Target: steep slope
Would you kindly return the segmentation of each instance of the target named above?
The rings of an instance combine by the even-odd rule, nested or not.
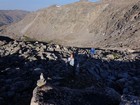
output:
[[[6,25],[14,22],[18,22],[19,21],[25,17],[25,15],[26,15],[30,12],[19,10],[0,10],[0,26]]]
[[[21,21],[10,26],[6,29],[4,33],[8,35],[12,35],[10,36],[17,39],[23,39],[27,40],[28,39],[44,41],[53,41],[53,42],[65,45],[77,46],[96,47],[111,47],[134,48],[132,49],[140,48],[140,34],[139,36],[140,27],[139,23],[140,19],[140,1],[136,0],[131,1],[129,0],[121,0],[118,2],[114,0],[104,0],[102,1],[97,3],[89,2],[77,2],[72,4],[61,6],[53,6],[46,9],[39,10],[36,12],[32,13],[27,16]]]

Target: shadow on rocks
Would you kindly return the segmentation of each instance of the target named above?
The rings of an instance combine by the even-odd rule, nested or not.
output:
[[[125,94],[129,94],[137,96],[140,96],[140,90],[139,92],[140,84],[139,85],[140,77],[140,60],[138,59],[137,59],[133,61],[123,61],[107,60],[91,58],[87,56],[84,54],[79,56],[79,71],[75,71],[77,72],[74,79],[68,74],[67,67],[65,61],[61,59],[61,55],[58,51],[57,53],[56,51],[58,58],[57,60],[51,60],[47,58],[44,60],[37,56],[35,60],[29,60],[28,56],[27,58],[20,56],[19,52],[9,55],[0,57],[0,87],[1,85],[0,92],[0,105],[29,105],[32,96],[32,92],[33,90],[36,86],[36,82],[39,78],[40,73],[43,72],[45,78],[51,78],[46,81],[53,85],[59,88],[55,90],[57,92],[61,94],[56,95],[53,93],[49,92],[49,96],[47,92],[45,96],[47,98],[52,98],[56,99],[56,103],[61,100],[62,102],[61,98],[64,98],[64,95],[71,97],[70,104],[66,104],[69,105],[76,105],[73,103],[76,103],[82,105],[94,105],[94,103],[98,103],[95,105],[100,105],[104,103],[104,105],[119,105],[119,101],[114,104],[106,103],[103,102],[113,102],[108,99],[106,94],[104,95],[97,92],[96,94],[80,91],[94,86],[97,88],[101,88],[101,90],[108,89],[108,87],[111,91],[111,89],[121,95]],[[68,89],[61,89],[64,87],[70,88]],[[75,92],[75,89],[80,92]],[[63,103],[64,101],[68,101],[63,99]],[[54,53],[53,51],[49,53]],[[82,100],[83,101],[78,101],[78,100]],[[70,91],[72,91],[72,95],[71,93]],[[61,87],[60,91],[59,90]],[[60,104],[55,104],[58,105]]]

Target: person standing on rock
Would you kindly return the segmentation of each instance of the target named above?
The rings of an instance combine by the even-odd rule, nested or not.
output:
[[[67,61],[68,65],[68,69],[71,70],[74,75],[75,73],[75,63],[74,54],[72,52],[71,54]]]
[[[95,53],[96,53],[95,48],[91,48],[90,53],[90,54],[92,58]]]

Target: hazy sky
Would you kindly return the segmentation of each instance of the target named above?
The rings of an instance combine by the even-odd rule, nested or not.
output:
[[[33,11],[43,8],[47,7],[51,5],[57,4],[58,5],[62,5],[78,1],[80,0],[0,0],[0,10],[12,10],[10,9],[15,10],[13,9],[26,10]],[[96,0],[89,0],[92,1],[98,1]]]

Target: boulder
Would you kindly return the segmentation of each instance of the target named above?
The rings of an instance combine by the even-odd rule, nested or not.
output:
[[[112,60],[114,60],[114,55],[110,54],[108,56],[107,54],[107,59]]]

